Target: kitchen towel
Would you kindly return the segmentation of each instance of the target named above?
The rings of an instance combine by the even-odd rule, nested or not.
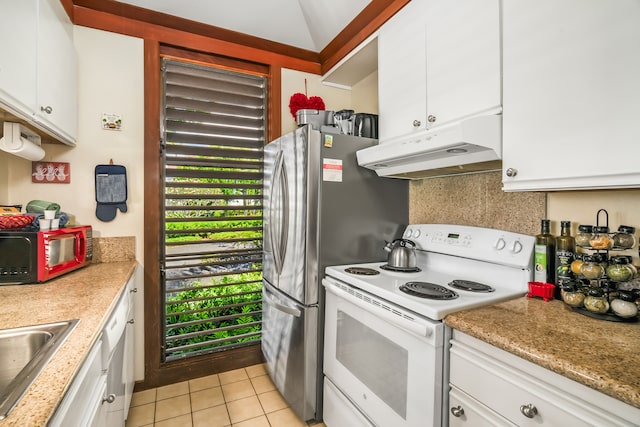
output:
[[[32,200],[27,204],[26,209],[26,213],[44,213],[45,210],[55,210],[56,214],[60,213],[60,205],[56,203],[51,202],[42,200]]]
[[[97,165],[95,168],[95,184],[96,200],[97,204],[96,209],[96,217],[102,221],[107,222],[114,219],[118,209],[122,212],[127,212],[127,207],[126,203],[127,197],[127,183],[126,170],[125,166],[109,164],[110,165]]]

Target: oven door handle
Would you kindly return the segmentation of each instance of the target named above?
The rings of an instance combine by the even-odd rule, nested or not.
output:
[[[327,291],[368,312],[393,324],[402,329],[410,332],[421,337],[430,337],[433,333],[433,325],[422,319],[415,318],[411,320],[382,307],[383,304],[378,304],[361,299],[342,289],[341,285],[329,278],[324,277],[322,282]],[[371,297],[367,294],[368,299],[372,301],[378,301],[376,297]],[[389,307],[388,303],[383,305]],[[360,293],[356,289],[355,292]]]

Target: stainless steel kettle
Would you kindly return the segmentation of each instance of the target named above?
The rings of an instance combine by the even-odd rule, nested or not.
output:
[[[384,248],[385,251],[389,252],[387,265],[392,268],[399,269],[416,269],[416,263],[415,244],[413,241],[404,239],[396,239],[391,242],[387,242]]]

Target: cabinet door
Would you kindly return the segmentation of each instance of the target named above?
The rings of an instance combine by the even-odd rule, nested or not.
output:
[[[36,105],[36,87],[34,83],[36,79],[36,34],[37,0],[0,0],[0,44],[1,48],[0,61],[0,102],[6,108],[25,117],[31,117]]]
[[[410,134],[426,128],[426,88],[425,71],[426,63],[424,51],[425,47],[425,33],[424,16],[426,0],[413,0],[381,27],[378,37],[378,81],[379,111],[379,139],[381,143],[393,138]]]
[[[426,85],[428,128],[434,127],[467,117],[482,114],[495,114],[501,112],[500,4],[499,0],[428,0],[426,11]]]
[[[526,0],[503,1],[503,106],[503,182],[505,190],[531,190],[627,187],[640,185],[639,163],[640,153],[640,127],[637,122],[640,113],[640,3],[636,0],[619,0],[611,3],[598,0],[544,0],[533,2]]]
[[[37,76],[37,105],[35,109],[35,119],[66,143],[75,144],[77,131],[77,69],[75,48],[73,44],[73,27],[59,0],[40,0],[39,5],[38,23]]]

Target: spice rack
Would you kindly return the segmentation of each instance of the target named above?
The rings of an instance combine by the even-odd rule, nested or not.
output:
[[[621,322],[638,322],[638,302],[640,302],[640,285],[634,290],[627,285],[637,277],[637,271],[631,262],[631,257],[626,255],[610,256],[610,252],[628,251],[634,248],[636,244],[634,233],[635,227],[620,226],[617,232],[610,233],[608,212],[604,209],[599,209],[596,215],[596,226],[580,226],[576,241],[576,258],[570,266],[574,276],[573,280],[558,284],[561,288],[562,301],[576,312],[598,319]],[[604,217],[604,224],[601,224],[601,213]],[[578,248],[585,252],[578,253]]]

